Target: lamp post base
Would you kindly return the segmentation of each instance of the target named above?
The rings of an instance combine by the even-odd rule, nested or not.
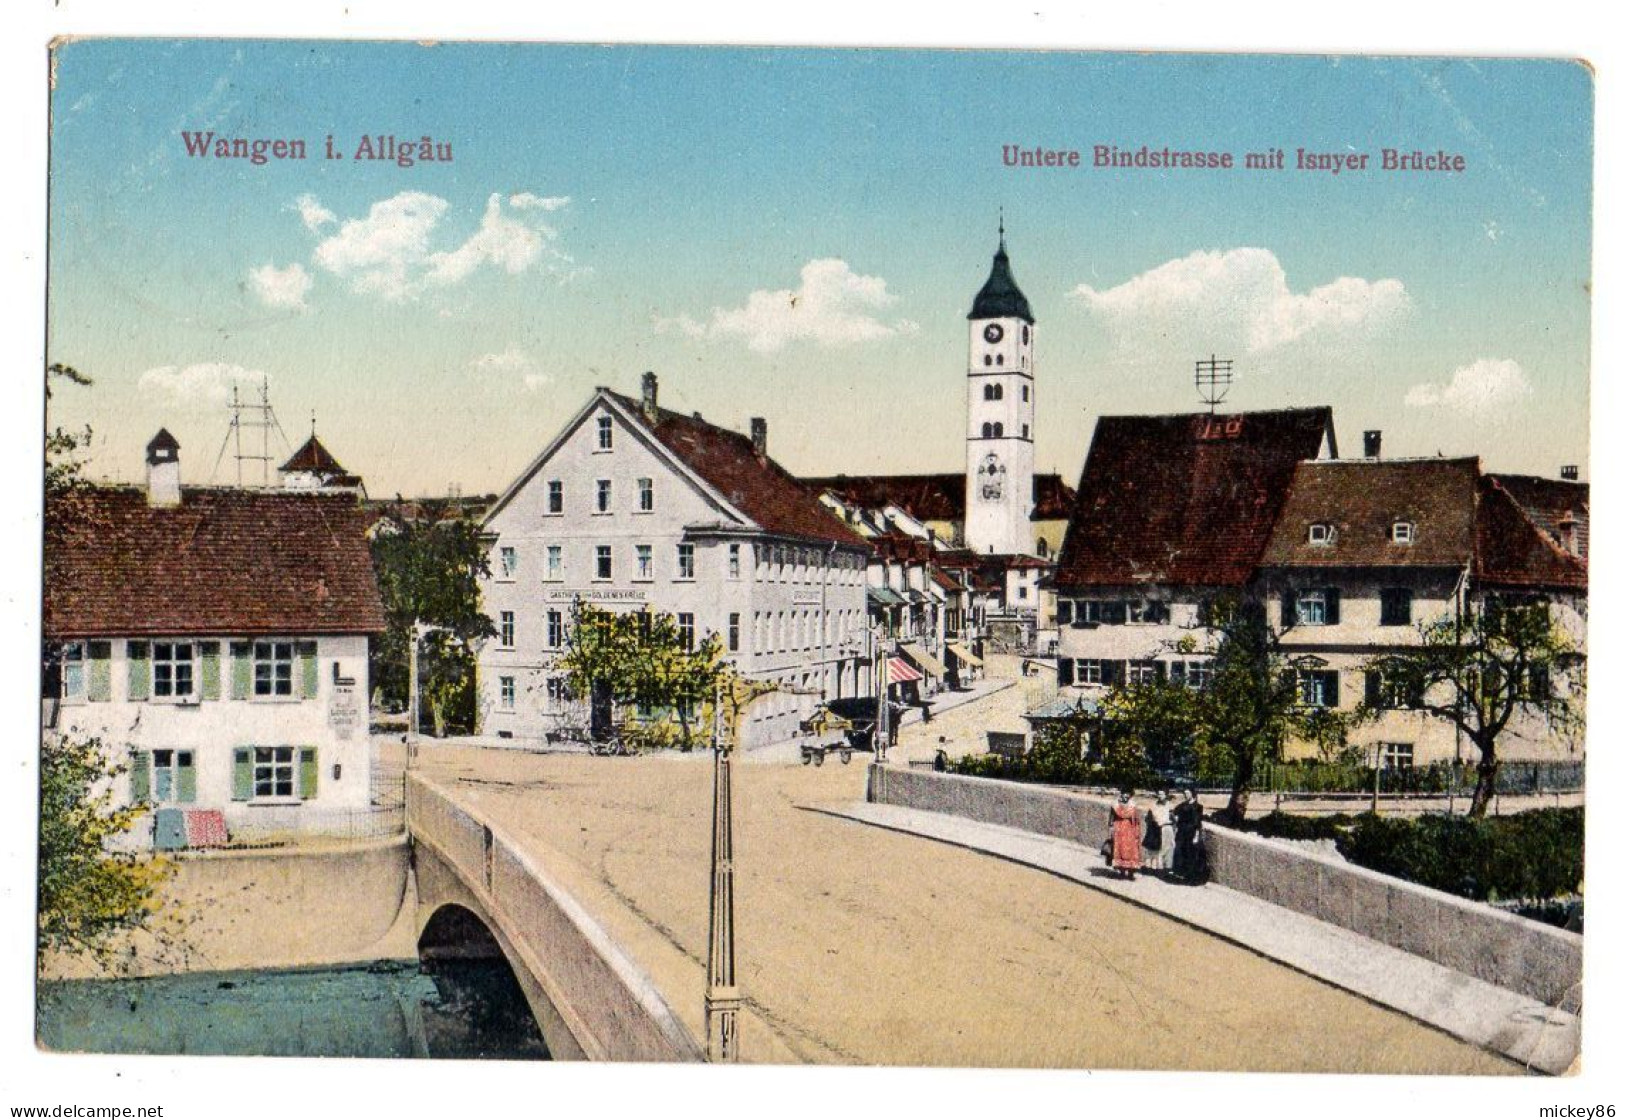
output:
[[[738,1061],[738,1015],[742,1000],[739,987],[719,987],[707,990],[705,1002],[705,1023],[707,1039],[707,1059],[713,1063],[734,1062]]]

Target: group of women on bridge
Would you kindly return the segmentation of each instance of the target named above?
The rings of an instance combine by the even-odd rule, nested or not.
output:
[[[1206,877],[1206,862],[1203,835],[1203,809],[1192,787],[1184,787],[1181,801],[1163,815],[1168,801],[1167,794],[1158,792],[1155,803],[1143,815],[1134,803],[1132,790],[1124,789],[1111,811],[1109,834],[1101,853],[1119,876],[1132,880],[1141,869],[1160,871],[1170,870],[1170,850],[1172,876],[1182,881],[1200,884]],[[1171,826],[1173,833],[1171,846],[1167,834]]]

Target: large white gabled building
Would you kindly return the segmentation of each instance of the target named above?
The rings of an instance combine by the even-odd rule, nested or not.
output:
[[[754,705],[742,738],[746,747],[789,739],[820,700],[873,694],[866,598],[867,544],[767,455],[767,422],[753,418],[749,436],[659,407],[657,377],[645,373],[638,399],[600,388],[497,500],[483,524],[490,543],[491,575],[482,586],[485,609],[500,631],[478,654],[480,730],[487,735],[530,740],[581,722],[583,713],[558,668],[574,604],[669,614],[697,641],[714,632],[743,675],[783,686]]]

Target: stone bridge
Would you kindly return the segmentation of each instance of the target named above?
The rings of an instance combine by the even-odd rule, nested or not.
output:
[[[407,782],[407,827],[412,843],[417,899],[416,933],[420,953],[424,960],[501,956],[511,966],[553,1058],[634,1061],[701,1061],[703,1049],[673,1013],[647,973],[627,955],[549,873],[498,829],[480,820],[455,801],[435,780],[414,772]]]

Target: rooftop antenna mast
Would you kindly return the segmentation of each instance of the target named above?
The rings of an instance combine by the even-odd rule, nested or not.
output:
[[[252,479],[252,464],[259,464],[258,488],[270,489],[272,468],[271,437],[273,430],[287,453],[291,455],[292,449],[269,401],[267,377],[262,376],[257,402],[244,402],[238,386],[233,385],[228,410],[231,417],[226,435],[211,476],[212,482],[228,447],[232,449],[236,465],[236,486],[257,485]],[[246,482],[244,464],[251,464]]]
[[[1198,360],[1195,364],[1195,382],[1200,398],[1209,408],[1210,414],[1223,402],[1234,381],[1233,359],[1218,359],[1211,353],[1208,359]]]

